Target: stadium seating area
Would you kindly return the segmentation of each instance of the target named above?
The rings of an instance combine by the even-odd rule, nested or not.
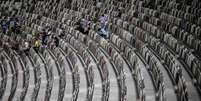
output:
[[[15,33],[8,31],[6,34],[0,31],[0,101],[201,101],[201,0],[0,0],[0,18],[18,16],[20,25],[20,33]],[[44,26],[50,27],[49,35],[46,46],[41,46],[37,52],[32,46],[27,53],[20,50],[24,45],[25,42],[33,43],[35,36],[43,30]],[[106,13],[109,17],[107,25],[109,32],[108,37],[102,37],[97,31],[100,26],[96,19]],[[90,20],[88,34],[84,34],[79,30],[76,29],[77,23],[80,19],[85,19]],[[19,50],[16,50],[5,45],[5,44],[18,43],[20,48]],[[59,42],[58,46],[54,44],[54,36],[58,36],[64,33],[64,37],[59,37]]]

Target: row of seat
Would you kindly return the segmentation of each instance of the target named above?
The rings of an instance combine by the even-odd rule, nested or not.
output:
[[[149,44],[147,49],[150,51],[147,53],[152,53],[156,52],[160,54],[159,55],[153,54],[151,54],[157,56],[157,58],[162,58],[161,63],[163,60],[168,63],[162,65],[167,65],[169,69],[166,71],[170,70],[170,75],[174,75],[173,82],[174,80],[177,82],[178,88],[179,95],[181,96],[179,100],[187,100],[186,97],[187,92],[186,90],[186,86],[184,78],[188,78],[185,73],[183,74],[184,76],[179,77],[179,80],[176,80],[178,76],[176,76],[178,71],[174,69],[177,68],[177,64],[183,68],[184,67],[190,68],[188,67],[193,66],[192,70],[190,72],[189,69],[185,68],[184,72],[188,71],[189,75],[193,70],[193,74],[196,78],[199,85],[199,72],[196,71],[197,70],[199,71],[199,66],[200,68],[199,62],[200,60],[194,55],[198,55],[197,54],[189,52],[188,53],[188,48],[181,49],[180,46],[184,47],[188,46],[183,44],[178,44],[177,38],[174,34],[173,36],[169,34],[158,32],[157,33],[158,30],[154,28],[157,28],[158,22],[154,23],[154,27],[152,23],[155,21],[152,21],[144,22],[146,19],[141,14],[140,12],[144,12],[145,11],[141,11],[141,8],[137,8],[140,9],[139,16],[139,22],[133,22],[137,24],[134,24],[135,29],[129,26],[130,29],[126,29],[129,23],[128,22],[124,23],[123,22],[123,26],[120,24],[118,19],[117,23],[118,26],[112,27],[115,25],[111,24],[113,35],[110,39],[111,40],[102,41],[102,38],[98,38],[98,35],[94,34],[90,34],[90,37],[95,40],[98,40],[94,42],[100,43],[101,47],[105,50],[102,52],[106,51],[110,56],[114,55],[110,54],[110,49],[112,50],[116,50],[117,51],[113,45],[113,44],[117,46],[119,49],[123,50],[124,45],[120,44],[124,41],[118,41],[122,39],[127,41],[131,47],[136,47],[138,52],[144,44],[144,42]],[[193,42],[196,42],[196,44],[192,44],[193,36],[190,34],[188,39],[186,43],[192,45],[196,45],[192,48],[199,50],[199,39]],[[81,34],[77,34],[77,31],[73,31],[69,34],[72,34],[76,38],[82,42],[84,42],[84,39]],[[71,23],[70,26],[73,26],[74,20],[78,19],[79,17],[77,18],[70,18],[69,22]],[[180,54],[176,56],[178,57],[182,57],[182,59],[175,58],[175,54],[176,53],[171,50],[178,50],[176,54]],[[128,33],[130,32],[123,33],[125,29],[128,30],[133,30],[132,34]],[[117,13],[116,11],[112,11],[112,17],[116,17]],[[79,45],[77,46],[73,41],[71,42],[69,41],[70,44],[74,44],[73,47],[79,47]],[[146,62],[146,57],[148,57],[151,55],[145,55],[141,54]],[[113,43],[109,45],[104,43],[104,42],[108,42],[106,41],[110,41]],[[163,55],[163,51],[161,50],[165,50],[169,55]],[[162,30],[164,30],[168,31],[168,28],[164,27]],[[92,50],[92,53],[94,54],[98,53]],[[184,61],[188,62],[186,63],[180,64],[181,61],[181,63]],[[197,31],[195,35],[199,35],[199,32]],[[113,46],[110,48],[104,48],[108,46]],[[122,19],[123,21],[127,18],[123,17]],[[152,67],[152,65],[147,62],[150,67]],[[193,100],[198,98],[192,98],[191,94],[190,96]],[[164,26],[166,26],[165,21],[163,21],[164,25]],[[59,23],[58,21],[54,21],[54,23]],[[176,28],[174,25],[175,24],[173,21],[173,27]],[[183,37],[181,33],[179,38]],[[115,58],[111,60],[115,62]],[[75,13],[71,9],[72,13],[71,14]],[[120,5],[123,6],[119,3],[117,7]],[[100,46],[95,45],[96,47],[100,47]],[[159,20],[165,20],[160,18]],[[157,40],[162,40],[162,42],[161,42]],[[166,59],[165,57],[171,57]],[[156,62],[160,62],[157,59]],[[153,69],[156,69],[155,65]],[[139,27],[142,27],[142,29],[138,28]],[[196,32],[192,30],[191,32]],[[173,35],[174,33],[176,31],[173,31]],[[117,34],[117,37],[115,35],[113,34]],[[120,36],[120,38],[116,38],[119,36]],[[187,55],[185,55],[189,53],[191,54]],[[161,68],[163,67],[159,66],[161,70]],[[157,16],[152,16],[155,17],[159,17]],[[171,17],[175,19],[173,16]],[[192,18],[188,18],[186,19],[190,19]],[[46,22],[50,22],[52,21],[48,21]],[[133,35],[134,33],[134,37],[132,37]],[[165,47],[161,47],[161,45],[163,46]],[[173,58],[173,62],[172,64],[172,60]],[[191,86],[193,85],[189,85],[187,86]],[[115,22],[112,23],[116,24]],[[90,11],[93,12],[93,10]],[[91,14],[88,15],[91,16]],[[196,29],[199,30],[199,26],[198,29]],[[187,31],[190,32],[190,30]],[[129,57],[129,55],[126,56]],[[178,5],[180,4],[175,4]],[[59,25],[54,25],[57,26]],[[115,29],[116,31],[113,30]],[[55,31],[58,32],[60,31]],[[159,38],[161,39],[156,39]],[[125,52],[127,51],[126,49]],[[117,65],[119,64],[114,64]],[[200,86],[195,86],[198,87]]]
[[[173,41],[168,41],[171,42]]]
[[[78,53],[82,54],[83,53],[83,49],[85,49],[82,47],[82,45],[79,45],[79,43],[77,43],[78,41],[75,41],[75,38],[74,37],[67,37],[71,39],[66,39],[70,41],[69,43],[72,44],[73,46],[79,50]],[[71,40],[72,39],[72,40]]]

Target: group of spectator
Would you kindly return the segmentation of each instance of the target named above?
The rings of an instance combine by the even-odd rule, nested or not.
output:
[[[84,18],[79,20],[76,25],[76,29],[83,33],[84,34],[88,35],[88,34],[91,29],[90,25],[93,23],[97,23],[96,24],[98,27],[96,31],[99,35],[105,38],[108,38],[109,36],[109,31],[108,27],[109,17],[107,14],[102,14],[101,16],[97,18],[97,21],[91,21],[88,19],[84,19]]]
[[[44,48],[48,43],[49,41],[53,43],[54,45],[54,46],[58,47],[59,45],[59,37],[62,37],[62,35],[58,36],[53,35],[49,32],[51,32],[51,28],[47,26],[46,26],[42,28],[42,30],[37,33],[34,33],[33,39],[34,40],[30,41],[25,40],[23,43],[17,42],[13,40],[9,40],[5,42],[1,41],[1,42],[4,47],[5,48],[9,48],[9,47],[17,51],[24,51],[27,55],[28,53],[30,48],[32,47],[34,48],[36,52],[38,52],[40,48]],[[10,18],[6,17],[3,17],[1,21],[1,30],[3,34],[8,35],[9,35],[9,37],[12,32],[15,36],[21,33],[21,29],[19,21],[19,18],[14,16],[15,17]],[[51,40],[53,41],[50,41]]]
[[[10,18],[9,18],[5,16],[5,17],[2,18],[1,23],[1,29],[4,34],[7,34],[9,30],[9,32],[12,32],[16,34],[19,34],[20,32],[20,28],[19,21],[18,17],[14,16]]]

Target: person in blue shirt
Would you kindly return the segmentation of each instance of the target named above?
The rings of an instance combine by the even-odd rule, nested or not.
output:
[[[102,14],[104,15],[100,16],[99,21],[101,23],[101,27],[104,28],[106,28],[107,24],[109,20],[109,16],[106,14]]]
[[[9,26],[9,23],[7,17],[4,17],[2,21],[1,20],[1,25],[3,33],[6,34]]]
[[[109,33],[107,25],[108,24],[109,18],[107,14],[102,14],[104,15],[100,16],[99,20],[100,24],[100,28],[98,30],[98,34],[103,37],[106,38],[109,36]]]

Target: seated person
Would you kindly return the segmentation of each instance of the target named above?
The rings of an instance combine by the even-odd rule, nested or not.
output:
[[[23,49],[26,55],[28,55],[30,49],[30,45],[28,41],[27,40],[24,44],[24,49]]]
[[[105,28],[108,23],[109,19],[109,16],[106,14],[102,14],[104,15],[100,16],[99,21],[101,23],[101,27],[104,28]]]
[[[3,33],[6,34],[9,26],[9,23],[7,17],[4,17],[2,21],[1,20],[1,25]]]
[[[65,33],[63,32],[59,34],[59,38],[64,38],[65,37]]]
[[[55,46],[58,47],[59,45],[59,38],[55,36],[54,39]]]
[[[81,19],[79,23],[79,27],[77,29],[84,34],[88,35],[90,29],[89,25],[89,21],[85,20],[86,19]]]
[[[21,32],[21,26],[19,25],[17,25],[15,30],[16,32],[16,34],[20,34]]]
[[[38,53],[39,49],[41,45],[41,43],[39,39],[37,37],[34,42],[34,48],[37,53]]]
[[[45,30],[44,28],[43,31],[40,33],[42,37],[42,45],[46,45],[46,43],[48,35],[46,31]]]
[[[65,29],[63,27],[60,31],[59,36],[58,37],[62,39],[65,37]]]
[[[11,49],[15,50],[17,53],[21,53],[21,50],[20,43],[15,41],[11,41]]]
[[[109,36],[109,32],[103,28],[99,28],[98,30],[98,34],[103,37],[106,38],[110,37]]]
[[[16,33],[16,32],[18,25],[18,21],[17,17],[13,17],[10,22],[10,28],[12,32]]]
[[[87,27],[85,27],[83,34],[84,34],[88,35],[90,28],[88,25]]]

